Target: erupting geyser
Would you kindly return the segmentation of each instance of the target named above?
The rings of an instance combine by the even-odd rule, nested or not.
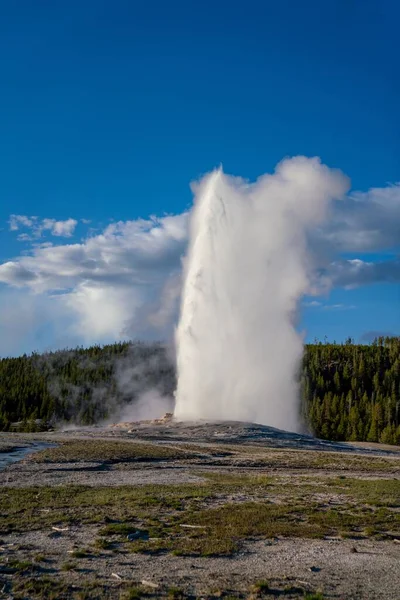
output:
[[[295,328],[296,308],[301,297],[310,290],[314,263],[308,245],[309,231],[324,220],[331,200],[341,198],[348,189],[348,180],[342,173],[328,169],[316,158],[297,157],[280,162],[273,175],[264,175],[251,184],[241,179],[225,175],[221,168],[204,177],[196,187],[194,207],[191,218],[190,241],[185,264],[180,319],[176,333],[178,380],[176,394],[175,417],[181,420],[212,419],[251,421],[293,431],[299,428],[299,398],[297,374],[303,350],[302,338]]]

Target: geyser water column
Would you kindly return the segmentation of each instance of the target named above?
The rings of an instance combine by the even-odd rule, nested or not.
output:
[[[176,333],[178,379],[176,393],[175,418],[182,420],[210,419],[251,421],[293,431],[299,429],[299,397],[297,375],[303,351],[302,339],[295,327],[295,318],[299,299],[309,290],[313,272],[313,262],[307,241],[310,230],[325,219],[330,200],[341,198],[349,187],[349,181],[342,173],[328,169],[316,158],[297,157],[280,162],[273,175],[264,175],[251,184],[241,179],[225,175],[221,168],[205,176],[196,186],[194,207],[191,215],[189,248],[185,260],[180,319]]]

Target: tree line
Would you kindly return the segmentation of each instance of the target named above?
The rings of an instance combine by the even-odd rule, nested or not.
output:
[[[123,407],[138,400],[143,393],[149,390],[157,389],[161,396],[171,396],[175,388],[175,370],[167,348],[161,343],[146,344],[139,342],[125,342],[102,346],[97,346],[39,354],[26,355],[16,358],[7,358],[0,360],[0,431],[15,429],[26,431],[33,431],[62,423],[81,425],[92,425],[118,415]]]
[[[301,375],[302,391],[302,411],[304,418],[316,436],[324,439],[339,440],[380,442],[392,444],[400,444],[400,337],[379,337],[370,345],[354,344],[350,338],[345,344],[316,343],[307,346]]]
[[[61,422],[88,425],[110,419],[129,403],[135,403],[144,392],[156,388],[161,396],[171,396],[175,388],[176,379],[174,364],[168,349],[161,343],[124,342],[109,345],[8,358],[0,359],[0,432],[15,429],[30,431],[47,428]],[[350,338],[343,344],[315,342],[306,346],[300,373],[302,418],[311,431],[318,437],[331,440],[368,441],[400,444],[400,337],[379,337],[370,345],[355,344]]]

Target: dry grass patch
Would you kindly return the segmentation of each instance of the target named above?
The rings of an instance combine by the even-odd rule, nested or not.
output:
[[[235,454],[246,464],[274,469],[301,470],[315,470],[364,472],[391,473],[400,472],[400,461],[398,456],[390,456],[386,457],[359,455],[348,452],[340,452],[293,449],[277,449],[258,446],[247,446],[235,447],[225,446],[224,450]]]
[[[53,463],[98,461],[102,462],[115,463],[131,461],[145,461],[178,460],[187,459],[195,455],[179,448],[154,444],[130,442],[124,442],[111,440],[74,440],[63,442],[59,446],[47,449],[31,455],[29,459],[37,463]]]
[[[189,505],[197,506],[214,493],[212,484],[188,485],[159,485],[107,487],[95,487],[70,485],[55,487],[47,486],[24,488],[3,487],[0,496],[0,534],[19,531],[51,529],[52,526],[66,526],[86,524],[124,523],[159,515],[161,511],[165,514],[179,512]]]
[[[108,540],[104,544],[122,544],[134,552],[154,552],[172,551],[177,554],[216,555],[229,555],[236,551],[245,540],[280,536],[314,538],[334,535],[355,536],[386,535],[400,530],[399,513],[400,481],[380,479],[374,480],[319,478],[320,491],[316,493],[316,479],[296,481],[296,486],[284,486],[279,478],[239,476],[223,476],[214,474],[203,484],[125,486],[97,488],[82,486],[19,488],[3,488],[0,497],[0,534],[14,531],[49,530],[54,526],[63,527],[82,526],[89,524],[102,526],[98,532]],[[99,541],[93,547],[103,549]]]

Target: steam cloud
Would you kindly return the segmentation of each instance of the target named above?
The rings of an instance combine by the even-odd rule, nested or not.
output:
[[[308,241],[309,233],[327,217],[330,202],[343,196],[349,188],[349,181],[341,172],[331,170],[315,158],[297,157],[280,162],[273,175],[263,175],[253,184],[224,174],[221,168],[205,176],[195,188],[195,203],[191,218],[189,247],[185,263],[180,319],[176,332],[178,378],[176,393],[175,417],[181,420],[210,419],[229,419],[255,422],[293,431],[299,430],[297,373],[303,350],[302,337],[294,328],[298,302],[305,293],[312,293],[313,277],[313,260]]]

